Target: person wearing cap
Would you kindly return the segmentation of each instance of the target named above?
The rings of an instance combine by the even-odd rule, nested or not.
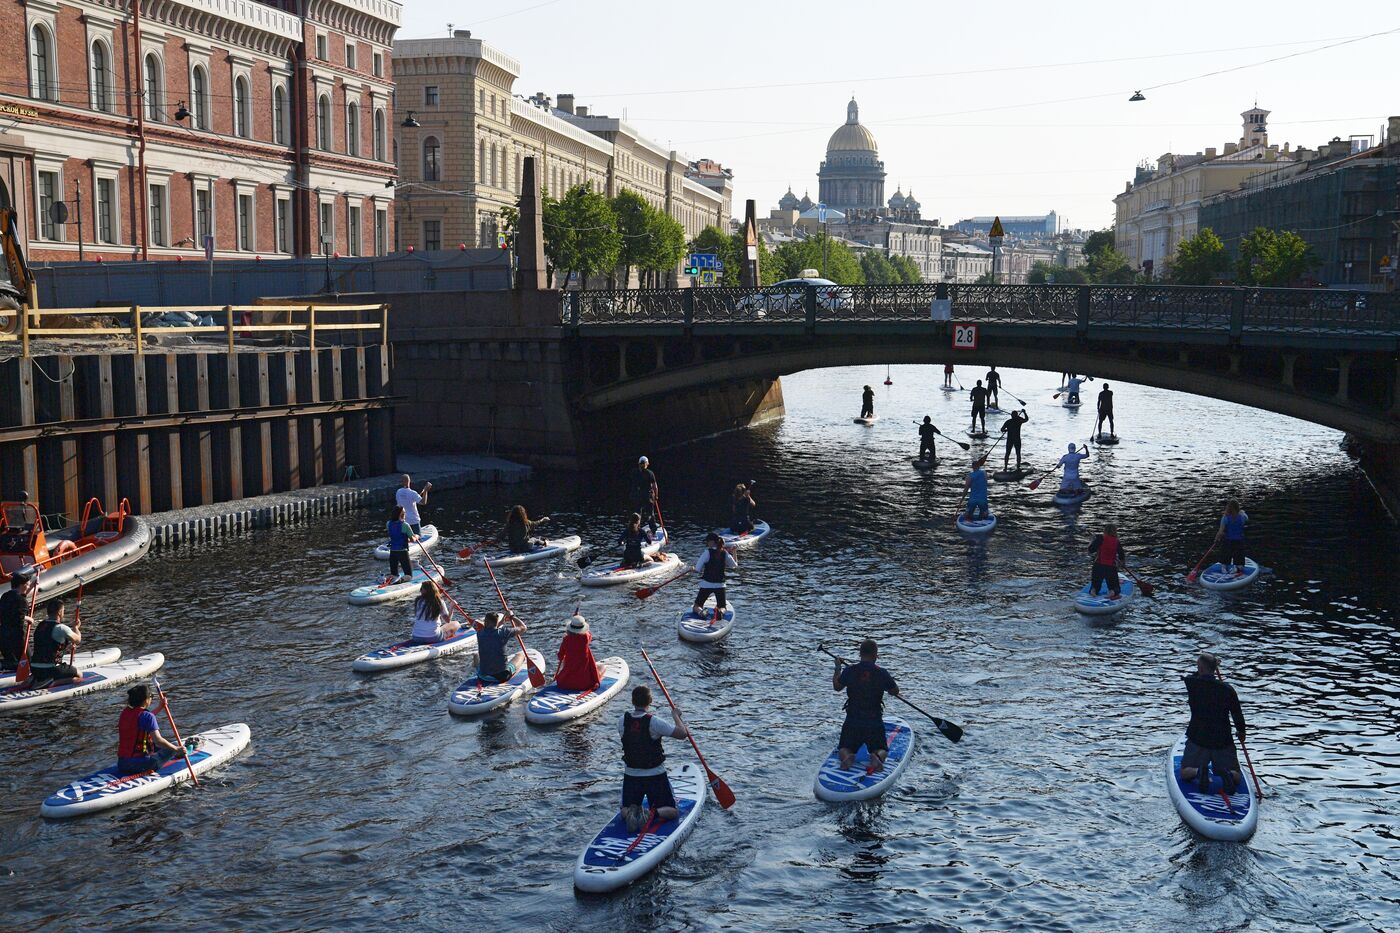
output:
[[[415,536],[422,536],[421,519],[418,509],[419,504],[426,504],[432,483],[428,482],[424,484],[421,493],[414,491],[411,486],[411,475],[403,474],[401,478],[401,488],[396,490],[395,499],[397,505],[403,507],[405,511],[405,519],[412,529]]]
[[[965,488],[968,494],[965,517],[968,522],[989,518],[990,514],[987,474],[982,467],[982,459],[973,462],[971,471],[965,481]]]
[[[561,642],[557,655],[558,661],[555,683],[562,690],[585,692],[596,689],[602,684],[603,666],[597,662],[591,650],[592,635],[587,621],[579,614],[575,614],[567,623],[565,636]]]
[[[860,418],[874,418],[874,392],[871,386],[867,384],[863,387],[862,398],[862,404]]]
[[[853,767],[856,754],[864,744],[871,759],[883,767],[888,750],[883,717],[883,694],[900,696],[897,684],[887,670],[877,664],[878,647],[875,641],[867,638],[859,646],[860,662],[849,666],[844,659],[836,659],[832,681],[834,690],[847,692],[846,715],[841,731],[838,747],[841,769],[847,770]]]
[[[527,664],[527,659],[523,651],[516,651],[507,659],[506,646],[510,639],[526,631],[526,625],[513,616],[506,618],[499,612],[490,612],[481,621],[471,620],[477,634],[478,667],[477,676],[486,683],[505,683]]]
[[[81,681],[83,676],[64,657],[70,649],[75,649],[82,641],[79,622],[74,628],[64,624],[64,603],[60,598],[49,600],[46,609],[46,618],[35,627],[30,658],[31,677],[30,684],[35,687],[64,684]]]
[[[1230,728],[1231,719],[1242,744],[1246,738],[1246,724],[1237,692],[1221,676],[1219,659],[1208,651],[1198,654],[1196,673],[1182,677],[1187,688],[1190,716],[1180,774],[1183,781],[1197,780],[1202,793],[1210,793],[1210,768],[1222,779],[1224,792],[1229,795],[1237,789],[1241,774]]]
[[[149,686],[141,684],[127,690],[127,705],[120,714],[118,725],[118,753],[117,774],[124,776],[135,775],[157,770],[182,752],[181,747],[165,738],[160,732],[156,716],[148,710],[152,698]],[[192,737],[189,741],[196,748],[197,740]]]
[[[1096,433],[1102,433],[1101,429],[1106,419],[1110,428],[1110,437],[1116,438],[1113,409],[1113,393],[1108,384],[1104,383],[1097,400],[1097,412]]]
[[[649,468],[649,459],[645,456],[640,456],[636,470],[630,476],[630,494],[633,508],[647,524],[652,534],[656,534],[657,526],[656,506],[658,495],[658,488],[655,474]]]
[[[731,550],[724,547],[722,537],[717,532],[710,532],[705,539],[705,547],[694,565],[695,572],[701,577],[693,610],[694,616],[703,617],[707,601],[713,595],[716,601],[716,618],[724,613],[727,607],[726,588],[726,571],[737,570],[737,561]]]
[[[28,614],[33,591],[37,584],[33,574],[26,568],[19,568],[12,574],[10,588],[0,595],[0,671],[15,671],[25,653],[25,639],[33,620]]]
[[[1119,539],[1116,524],[1107,522],[1103,527],[1103,531],[1092,539],[1087,552],[1095,556],[1091,572],[1090,595],[1099,596],[1101,587],[1106,584],[1108,588],[1111,601],[1121,599],[1121,585],[1118,574],[1119,569],[1125,567],[1126,554]]]
[[[1062,493],[1077,494],[1082,491],[1083,487],[1079,472],[1079,466],[1081,461],[1089,457],[1089,450],[1086,444],[1081,454],[1079,447],[1072,443],[1068,447],[1068,453],[1062,456],[1058,462],[1063,468],[1060,490]]]
[[[690,735],[677,708],[675,724],[651,713],[652,693],[646,685],[639,685],[632,690],[633,709],[624,713],[619,724],[624,762],[621,814],[630,833],[637,833],[650,823],[649,816],[662,823],[677,819],[679,812],[665,766],[665,754],[661,739],[668,737],[682,739]],[[649,805],[650,813],[642,808],[644,798]]]

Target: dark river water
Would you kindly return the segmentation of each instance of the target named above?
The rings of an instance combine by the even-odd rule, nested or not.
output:
[[[654,875],[616,897],[577,897],[570,880],[577,852],[613,811],[620,783],[619,698],[603,711],[558,730],[526,726],[519,705],[481,721],[450,718],[445,700],[472,662],[463,655],[373,677],[351,673],[352,658],[409,630],[409,606],[350,607],[344,593],[383,568],[367,556],[382,520],[368,512],[161,555],[90,589],[84,610],[88,642],[168,655],[164,680],[183,731],[246,720],[254,731],[251,750],[202,782],[116,811],[59,823],[40,819],[39,802],[62,782],[109,760],[122,697],[115,691],[9,718],[0,745],[0,884],[11,929],[148,927],[284,929],[821,930],[885,928],[1075,930],[1400,930],[1400,551],[1395,530],[1334,432],[1295,420],[1176,393],[1115,384],[1121,443],[1083,465],[1096,493],[1077,513],[1050,504],[1052,487],[993,486],[992,506],[1002,523],[986,543],[966,541],[951,526],[967,456],[940,441],[946,460],[930,475],[914,470],[915,418],[929,413],[948,434],[966,428],[966,395],[937,392],[941,371],[910,366],[892,370],[834,369],[785,378],[786,419],[651,456],[681,553],[693,561],[704,529],[727,522],[727,490],[748,478],[773,535],[743,561],[732,592],[740,617],[727,642],[701,648],[677,641],[674,620],[693,595],[687,580],[641,603],[624,590],[582,590],[572,563],[541,565],[500,574],[516,611],[534,626],[528,640],[552,659],[565,620],[579,602],[595,629],[597,655],[624,654],[638,683],[646,646],[738,805],[726,813],[712,802],[679,853]],[[1165,793],[1162,758],[1186,722],[1182,675],[1203,646],[1218,653],[1250,720],[1250,750],[1267,790],[1257,833],[1247,844],[1202,841],[1182,826]],[[812,776],[835,739],[842,712],[819,641],[848,653],[868,634],[909,697],[967,729],[955,747],[909,710],[919,749],[896,790],[877,802],[833,807],[813,798]],[[425,515],[443,530],[457,597],[476,614],[496,602],[481,571],[458,565],[454,550],[482,536],[517,499],[598,547],[613,537],[633,450],[617,451],[617,476],[543,477],[525,486],[436,493]],[[1104,625],[1077,616],[1069,602],[1090,569],[1084,550],[1098,523],[1115,520],[1136,566],[1159,590]],[[1235,495],[1251,515],[1251,554],[1273,572],[1235,596],[1202,591],[1182,579],[1210,541],[1222,498]],[[1007,371],[1005,386],[1027,401],[1026,460],[1043,467],[1092,429],[1092,383],[1079,414],[1050,401],[1058,374]],[[862,383],[876,386],[877,425],[854,425]],[[668,742],[671,761],[690,760],[686,743]]]

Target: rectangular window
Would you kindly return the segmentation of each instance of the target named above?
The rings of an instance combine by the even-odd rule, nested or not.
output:
[[[97,180],[97,197],[96,206],[98,241],[104,243],[116,243],[115,207],[116,189],[116,184],[113,179],[103,178]]]
[[[333,215],[333,203],[320,203],[319,208],[320,234],[320,244],[323,255],[330,255],[334,242]]]
[[[361,256],[361,208],[351,205],[348,209],[347,228],[347,251],[350,256]]]
[[[486,91],[482,88],[479,92],[479,110],[484,114],[486,109],[485,96]]]
[[[381,256],[386,255],[388,251],[387,222],[387,210],[378,208],[375,212],[375,254]]]
[[[439,90],[438,86],[429,85],[424,87],[424,106],[437,106],[439,102]]]
[[[196,237],[195,247],[203,248],[204,238],[211,233],[210,200],[210,192],[206,189],[197,189],[195,193],[196,223],[195,227]]]
[[[375,52],[372,57],[373,69],[373,74],[377,77],[383,77],[383,57],[381,53]]]
[[[164,185],[152,184],[149,187],[149,240],[152,245],[167,246],[166,219],[165,215],[166,205],[166,189]]]
[[[357,50],[354,44],[347,42],[345,50],[345,64],[348,69],[355,70],[357,66]]]
[[[59,196],[58,173],[50,171],[41,171],[37,173],[38,185],[38,199],[40,234],[43,239],[50,240],[59,240],[58,227],[51,218],[51,208]]]
[[[239,250],[253,251],[254,247],[252,230],[253,198],[252,194],[240,194],[237,198],[237,211],[238,245]]]
[[[288,199],[278,199],[275,204],[276,248],[278,252],[285,253],[291,252],[290,245],[290,203]]]
[[[423,222],[423,248],[427,251],[441,250],[441,222],[437,220],[429,220]]]
[[[326,34],[318,34],[316,37],[316,54],[318,59],[323,60],[328,60],[328,42]]]

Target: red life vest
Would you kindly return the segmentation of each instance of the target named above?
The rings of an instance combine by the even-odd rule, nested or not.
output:
[[[1105,534],[1099,549],[1096,561],[1099,565],[1112,566],[1117,564],[1119,549],[1119,539],[1115,536]]]
[[[141,731],[138,727],[140,717],[148,710],[135,707],[127,707],[122,710],[119,720],[119,735],[118,758],[142,758],[152,754],[154,746],[153,733]]]
[[[561,689],[583,691],[594,689],[600,685],[595,659],[590,646],[592,633],[567,633],[563,639],[558,654],[559,664],[556,683]]]

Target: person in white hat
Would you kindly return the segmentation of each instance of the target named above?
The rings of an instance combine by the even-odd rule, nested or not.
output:
[[[592,636],[587,621],[580,614],[574,614],[567,624],[566,632],[558,651],[558,663],[555,683],[562,690],[585,692],[596,689],[601,683],[603,668],[595,659],[591,649]]]
[[[656,506],[658,494],[657,480],[654,473],[649,468],[649,458],[643,455],[639,458],[637,468],[630,476],[630,493],[633,510],[637,512],[648,526],[653,536],[657,533],[657,513]]]

